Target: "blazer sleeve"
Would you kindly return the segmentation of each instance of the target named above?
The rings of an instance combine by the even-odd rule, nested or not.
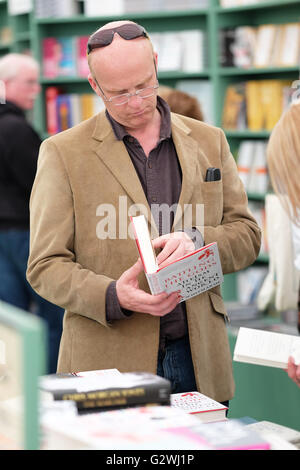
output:
[[[27,272],[27,278],[33,289],[41,296],[47,300],[67,310],[88,317],[108,327],[105,311],[106,293],[109,285],[113,280],[103,275],[100,275],[82,267],[76,260],[74,249],[75,223],[73,197],[66,169],[55,144],[51,140],[47,140],[42,143],[38,161],[38,168],[30,199],[30,251]]]
[[[248,200],[243,183],[239,177],[236,163],[230,151],[224,132],[220,129],[220,141],[221,175],[223,186],[223,215],[221,224],[216,226],[211,226],[197,227],[202,234],[206,245],[212,242],[217,242],[222,266],[224,274],[235,272],[245,268],[252,264],[256,259],[259,252],[261,241],[261,230],[248,208]]]

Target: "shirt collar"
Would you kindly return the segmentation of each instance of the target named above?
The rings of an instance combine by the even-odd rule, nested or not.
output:
[[[171,137],[171,116],[170,109],[167,103],[159,96],[157,96],[157,108],[161,115],[160,139],[160,141]],[[106,115],[111,125],[117,140],[123,140],[127,136],[131,136],[127,131],[124,126],[119,123],[109,114],[106,109]]]

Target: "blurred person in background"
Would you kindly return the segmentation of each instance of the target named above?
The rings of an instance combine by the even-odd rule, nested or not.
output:
[[[0,109],[0,300],[6,302],[26,311],[32,311],[45,320],[48,328],[49,342],[48,348],[49,358],[48,372],[55,372],[62,327],[63,310],[48,302],[36,294],[30,286],[26,279],[27,262],[29,253],[29,199],[36,172],[38,155],[41,140],[26,118],[26,112],[32,110],[36,98],[40,91],[39,78],[39,66],[33,58],[24,54],[8,54],[0,59],[0,79],[5,95],[1,100]]]
[[[173,88],[165,86],[160,85],[158,92],[159,96],[165,100],[170,108],[171,112],[186,116],[200,121],[204,121],[204,116],[202,111],[201,106],[197,98],[183,91]]]
[[[292,238],[295,258],[294,260],[296,268],[300,271],[300,219],[299,215],[300,203],[300,102],[298,101],[293,103],[289,109],[285,112],[275,127],[272,133],[268,144],[267,155],[270,176],[273,188],[275,192],[279,197],[291,220]],[[300,365],[297,366],[293,357],[289,358],[287,372],[290,378],[300,387]],[[298,330],[300,333],[300,299],[298,305]]]

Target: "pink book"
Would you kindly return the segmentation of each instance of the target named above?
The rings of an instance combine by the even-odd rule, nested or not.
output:
[[[45,78],[53,78],[57,77],[58,73],[58,65],[61,57],[60,48],[57,40],[53,37],[43,39],[42,51],[43,57],[43,74]]]
[[[81,77],[87,77],[89,73],[89,70],[87,58],[87,48],[88,36],[79,36],[77,40],[77,59],[78,75]]]

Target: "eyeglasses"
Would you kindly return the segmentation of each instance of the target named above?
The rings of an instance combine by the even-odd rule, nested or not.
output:
[[[108,29],[103,29],[98,31],[91,36],[88,42],[87,47],[87,56],[93,50],[99,48],[105,47],[112,43],[115,33],[118,33],[122,38],[126,40],[130,40],[135,39],[139,37],[144,37],[150,39],[145,29],[141,26],[135,23],[127,23],[120,26],[114,28]]]
[[[120,106],[125,104],[128,103],[130,98],[134,96],[138,96],[143,99],[153,96],[155,94],[155,90],[159,88],[159,85],[157,75],[157,70],[156,65],[154,59],[154,64],[156,79],[156,84],[152,86],[147,87],[134,91],[136,92],[130,93],[126,93],[107,98],[104,92],[100,86],[96,78],[97,77],[93,77],[99,89],[103,96],[103,100],[106,102],[109,102],[116,106]]]
[[[130,93],[126,93],[107,98],[104,93],[97,81],[97,80],[94,76],[94,79],[103,96],[104,101],[109,102],[116,106],[120,106],[125,104],[128,103],[130,98],[134,96],[138,96],[143,99],[153,96],[155,94],[155,90],[160,87],[159,86],[158,82],[153,86],[146,87],[135,91],[136,92]]]

